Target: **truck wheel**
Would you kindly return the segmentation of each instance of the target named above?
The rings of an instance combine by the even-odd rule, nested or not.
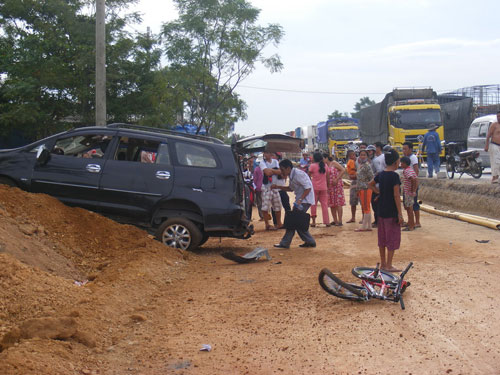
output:
[[[161,224],[156,233],[156,238],[164,244],[171,247],[183,250],[193,250],[198,247],[202,240],[202,234],[199,228],[190,220],[182,217],[174,217],[167,220]]]

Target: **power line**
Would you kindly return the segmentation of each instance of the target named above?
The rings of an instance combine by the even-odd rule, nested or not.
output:
[[[382,95],[387,94],[384,92],[340,92],[318,91],[297,90],[289,89],[284,89],[270,88],[250,86],[243,85],[239,85],[239,87],[252,89],[270,91],[287,92],[298,93],[317,94],[340,95]]]
[[[320,91],[312,91],[304,90],[286,89],[274,88],[239,85],[237,87],[259,90],[270,91],[285,92],[298,93],[315,94],[338,95],[384,95],[388,92],[342,92]],[[455,91],[455,89],[446,90],[443,89],[439,90],[434,90],[439,93],[443,93]]]

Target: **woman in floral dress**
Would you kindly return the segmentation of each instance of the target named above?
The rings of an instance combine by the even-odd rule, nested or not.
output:
[[[345,206],[345,198],[342,178],[345,172],[345,168],[327,154],[324,154],[325,162],[328,166],[329,170],[328,189],[328,204],[330,208],[333,219],[332,225],[342,226],[343,206]]]

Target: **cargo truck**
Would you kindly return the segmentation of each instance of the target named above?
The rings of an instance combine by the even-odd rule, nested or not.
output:
[[[438,125],[437,131],[442,141],[444,138],[444,132],[441,107],[439,103],[437,94],[430,88],[424,89],[395,89],[386,95],[383,101],[372,106],[361,109],[360,123],[361,139],[365,142],[371,144],[379,141],[386,144],[389,144],[401,153],[403,143],[409,141],[418,147],[420,141],[428,130],[431,124]],[[444,150],[441,156],[444,156]]]
[[[416,151],[420,145],[420,141],[431,123],[438,125],[437,131],[442,141],[459,143],[461,149],[467,149],[467,137],[469,126],[475,114],[472,98],[463,96],[451,95],[437,95],[432,89],[396,89],[386,95],[383,101],[372,106],[361,109],[360,126],[361,138],[364,142],[371,143],[378,141],[386,144],[390,144],[400,152],[404,142],[409,141],[413,143]],[[446,153],[443,147],[442,157]]]
[[[358,119],[347,117],[341,117],[339,118],[334,118],[327,121],[328,137],[328,146],[331,154],[336,156],[337,160],[341,162],[345,162],[347,149],[345,148],[350,144],[356,144],[361,142],[360,138],[359,123]]]

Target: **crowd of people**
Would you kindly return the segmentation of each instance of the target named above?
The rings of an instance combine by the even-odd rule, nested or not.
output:
[[[357,206],[361,205],[362,216],[358,227],[354,226],[353,230],[357,232],[368,232],[377,227],[381,264],[381,268],[393,272],[399,271],[392,264],[394,253],[400,247],[401,231],[412,231],[421,227],[418,200],[418,159],[413,153],[413,145],[410,141],[404,144],[402,159],[396,150],[377,142],[373,146],[361,142],[358,153],[350,149],[347,153],[347,162],[345,167],[328,154],[317,151],[311,154],[304,153],[296,164],[287,159],[282,160],[280,153],[264,152],[261,161],[254,156],[242,160],[244,180],[252,190],[260,221],[264,221],[265,229],[269,231],[283,229],[287,230],[280,242],[274,246],[278,248],[289,248],[296,231],[303,242],[299,247],[316,247],[316,242],[308,229],[309,225],[294,227],[286,226],[287,212],[306,214],[310,209],[310,227],[320,226],[324,227],[343,226],[343,208],[346,204],[346,198],[344,194],[344,177],[349,185],[349,201],[351,217],[346,223],[351,224],[357,223],[356,216]],[[287,192],[294,192],[295,196],[294,202],[291,207]],[[403,221],[403,207],[406,211],[407,221]],[[317,216],[319,207],[321,211],[321,224]],[[402,173],[395,172],[401,168]]]
[[[404,142],[401,155],[388,145],[377,142],[372,145],[361,143],[358,151],[348,150],[346,156],[347,161],[345,166],[336,161],[334,157],[318,150],[311,154],[305,152],[295,164],[287,159],[282,160],[280,153],[264,152],[262,160],[258,160],[255,156],[242,160],[243,174],[246,182],[253,194],[253,203],[257,208],[260,220],[265,222],[265,230],[287,229],[280,242],[274,246],[278,248],[289,248],[295,233],[304,241],[299,247],[315,247],[316,243],[308,228],[319,226],[329,227],[336,226],[343,226],[343,207],[347,205],[344,193],[344,178],[348,185],[351,218],[345,223],[352,224],[357,223],[356,214],[360,204],[362,216],[358,227],[352,229],[357,232],[368,232],[377,229],[381,268],[388,271],[398,272],[392,263],[394,252],[400,247],[401,231],[413,231],[421,227],[418,194],[419,163],[411,142]],[[435,127],[431,127],[423,140],[422,151],[426,150],[427,158],[428,178],[439,172],[439,156],[442,150],[442,145]],[[499,121],[493,124],[489,129],[485,150],[490,152],[492,168],[492,183],[498,183],[500,171],[500,111],[497,115]],[[287,217],[293,217],[295,221],[305,219],[308,225],[287,224]],[[294,192],[295,198],[292,207],[287,192]],[[318,218],[318,201],[321,209],[321,225]],[[403,220],[403,207],[406,212],[407,221]],[[310,208],[310,224],[307,212]]]

